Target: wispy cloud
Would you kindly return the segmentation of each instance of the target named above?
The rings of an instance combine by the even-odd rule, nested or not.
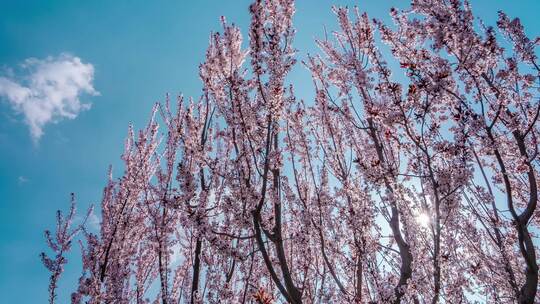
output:
[[[24,74],[19,77],[10,76],[0,77],[0,97],[3,96],[9,103],[14,111],[23,115],[25,122],[28,126],[33,140],[37,142],[42,135],[44,126],[51,122],[57,122],[65,118],[70,119],[76,118],[80,112],[90,108],[90,103],[83,103],[80,99],[81,94],[97,95],[100,93],[93,88],[94,68],[91,63],[83,63],[80,58],[67,54],[63,54],[57,57],[48,57],[44,59],[28,58],[21,65]]]
[[[95,210],[93,207],[89,210],[82,210],[86,212],[84,213],[79,213],[75,216],[74,221],[73,221],[75,225],[80,225],[84,223],[86,228],[95,233],[100,231],[100,227],[101,221],[98,215],[96,215]]]
[[[27,177],[23,176],[19,176],[17,179],[17,180],[19,184],[20,185],[24,184],[30,181],[29,180]]]
[[[90,228],[95,231],[99,231],[100,229],[100,218],[95,214],[95,210],[93,209],[88,218],[87,222]]]

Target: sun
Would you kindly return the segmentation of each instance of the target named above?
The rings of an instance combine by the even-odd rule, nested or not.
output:
[[[425,213],[420,213],[416,216],[416,220],[420,225],[420,226],[424,227],[428,227],[430,224],[431,220],[429,215]]]

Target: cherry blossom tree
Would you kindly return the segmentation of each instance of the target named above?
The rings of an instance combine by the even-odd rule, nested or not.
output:
[[[245,46],[240,29],[222,18],[223,31],[211,35],[206,57],[199,70],[204,89],[198,99],[177,98],[175,105],[169,98],[154,107],[148,125],[137,133],[130,126],[123,156],[124,172],[115,179],[111,168],[101,204],[101,226],[97,234],[81,225],[71,229],[74,207],[67,219],[59,216],[55,242],[47,231],[47,241],[57,257],[52,259],[43,254],[43,263],[51,271],[50,302],[55,302],[57,285],[72,240],[79,232],[83,267],[77,290],[71,296],[72,303],[434,303],[536,303],[538,284],[538,191],[539,159],[538,155],[540,70],[535,52],[540,40],[529,40],[520,22],[501,12],[495,29],[474,18],[469,2],[456,0],[414,0],[406,10],[391,9],[393,24],[386,24],[356,9],[334,8],[340,29],[316,42],[321,52],[299,59],[312,75],[315,100],[298,100],[287,76],[299,57],[293,46],[294,0],[255,0],[250,7],[251,21]]]

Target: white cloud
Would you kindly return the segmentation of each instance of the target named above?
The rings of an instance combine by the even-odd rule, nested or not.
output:
[[[74,119],[82,111],[90,108],[90,103],[84,103],[79,99],[81,94],[99,95],[93,86],[94,68],[92,64],[82,62],[80,58],[67,54],[63,54],[57,57],[48,57],[44,59],[28,58],[21,66],[27,75],[22,76],[19,80],[9,76],[0,78],[0,97],[3,96],[9,103],[14,111],[23,115],[25,122],[28,126],[33,140],[37,141],[43,134],[43,127],[50,122],[57,122],[65,118]]]
[[[27,177],[23,176],[19,176],[17,180],[18,180],[19,185],[21,185],[30,181],[29,180]]]
[[[95,210],[93,209],[89,216],[87,220],[89,227],[95,231],[99,231],[100,229],[101,222],[99,217],[95,214]]]
[[[100,219],[95,213],[95,209],[93,208],[91,209],[89,214],[85,212],[86,213],[77,214],[74,219],[74,224],[77,225],[83,224],[83,220],[84,221],[85,227],[95,233],[100,231],[101,220]]]

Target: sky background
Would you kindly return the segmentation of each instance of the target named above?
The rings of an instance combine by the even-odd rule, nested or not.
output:
[[[46,123],[42,130],[44,134],[38,139],[31,135],[23,113],[33,113],[31,108],[15,110],[12,99],[0,96],[0,293],[3,303],[46,303],[48,274],[39,259],[39,253],[46,249],[42,230],[54,227],[55,209],[68,209],[70,192],[75,193],[81,213],[91,204],[99,205],[108,165],[113,164],[118,174],[121,169],[120,157],[128,124],[133,123],[137,129],[144,125],[154,102],[163,100],[165,93],[198,97],[201,87],[198,75],[198,65],[203,61],[210,31],[220,31],[219,17],[223,15],[246,31],[249,20],[248,8],[250,1],[243,0],[149,1],[135,0],[51,1],[0,1],[0,77],[22,85],[31,77],[43,75],[44,69],[54,67],[55,60],[79,58],[83,62],[77,68],[93,67],[93,79],[84,77],[82,85],[91,84],[96,94],[74,92],[73,103],[91,104],[91,108],[81,112],[73,119],[60,119],[55,123]],[[297,36],[295,42],[300,58],[317,51],[312,39],[323,36],[325,26],[330,30],[336,29],[335,19],[330,9],[332,4],[353,6],[357,5],[371,16],[389,21],[387,12],[392,5],[406,5],[406,1],[369,0],[355,1],[298,0],[295,21]],[[474,13],[493,26],[499,10],[504,10],[509,16],[521,18],[529,37],[540,36],[540,0],[509,1],[472,0]],[[72,257],[60,284],[59,303],[67,303],[80,273],[80,262],[76,256]],[[299,97],[309,101],[313,97],[310,75],[298,64],[289,77]],[[51,95],[44,93],[37,99],[23,99],[30,106],[46,102]],[[27,83],[30,89],[39,89],[39,83],[33,87]],[[73,89],[73,84],[66,84],[65,89]],[[20,68],[25,61],[30,68]],[[39,59],[28,63],[27,58]]]

